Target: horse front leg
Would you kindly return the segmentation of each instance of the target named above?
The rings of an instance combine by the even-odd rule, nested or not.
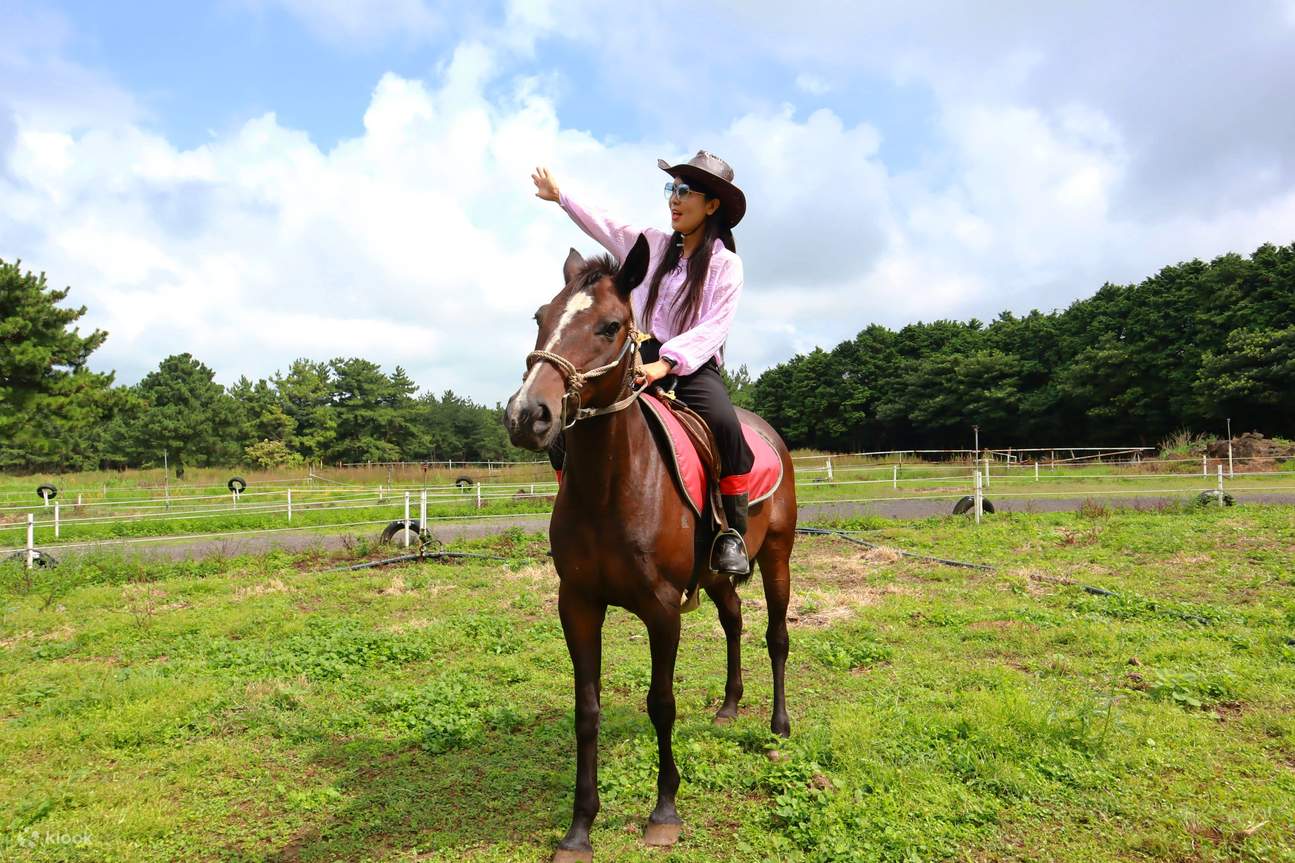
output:
[[[648,629],[652,664],[651,681],[647,699],[648,712],[657,736],[659,759],[657,804],[650,816],[644,836],[645,844],[653,846],[672,846],[678,841],[683,823],[676,810],[675,800],[680,780],[672,749],[672,734],[677,711],[673,691],[673,678],[680,633],[679,610],[656,605],[654,609],[643,617]]]
[[[553,858],[553,863],[587,863],[593,859],[589,831],[600,807],[597,785],[597,753],[600,710],[601,633],[607,607],[592,602],[566,589],[564,584],[559,590],[559,612],[574,671],[575,707],[575,727],[577,743],[576,783],[572,821]]]
[[[714,718],[714,724],[721,725],[731,723],[737,716],[739,702],[743,694],[741,666],[741,638],[742,626],[741,601],[730,580],[726,578],[719,578],[705,588],[716,606],[720,622],[726,636],[727,654],[727,674],[724,701]]]

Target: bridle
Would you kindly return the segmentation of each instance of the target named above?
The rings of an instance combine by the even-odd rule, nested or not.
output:
[[[632,385],[642,368],[638,350],[640,342],[645,338],[630,320],[625,341],[615,360],[587,371],[579,371],[566,357],[544,350],[534,350],[526,356],[527,371],[523,376],[523,380],[536,362],[546,361],[554,365],[565,380],[566,390],[562,399],[561,423],[563,429],[569,429],[578,421],[623,410],[636,400],[643,390]],[[633,361],[626,365],[618,393],[629,389],[628,395],[608,405],[599,407],[582,407],[580,392],[587,380],[604,375],[620,366],[628,355]],[[572,401],[576,407],[568,423],[568,405]]]

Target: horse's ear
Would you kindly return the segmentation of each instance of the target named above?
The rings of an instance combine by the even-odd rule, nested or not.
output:
[[[571,248],[568,256],[564,263],[563,271],[564,277],[564,285],[569,283],[577,277],[585,265],[585,261],[582,255],[575,249]]]
[[[623,296],[628,296],[633,289],[643,282],[646,277],[650,254],[649,244],[645,236],[640,233],[634,245],[622,263],[616,277],[616,284],[619,291]]]

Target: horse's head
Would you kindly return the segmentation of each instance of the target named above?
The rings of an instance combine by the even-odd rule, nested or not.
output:
[[[509,400],[504,421],[513,445],[536,451],[545,450],[561,431],[563,420],[577,409],[607,405],[618,399],[625,379],[623,363],[634,363],[633,346],[629,345],[633,320],[629,292],[645,279],[650,249],[642,234],[619,267],[607,255],[587,260],[572,248],[563,267],[564,288],[534,314],[539,328],[535,350],[564,359],[572,368],[565,371],[557,361],[532,355],[522,386]],[[568,371],[584,372],[616,362],[621,361],[610,372],[573,383]]]

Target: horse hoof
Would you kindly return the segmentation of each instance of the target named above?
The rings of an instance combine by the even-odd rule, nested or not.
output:
[[[643,840],[647,846],[666,847],[675,845],[679,839],[682,828],[682,823],[657,823],[649,822],[645,830]]]
[[[555,853],[552,859],[552,863],[592,863],[593,859],[593,854],[592,850],[578,850],[558,849]]]
[[[724,726],[732,724],[735,720],[735,716],[720,713],[715,715],[713,719],[713,724],[717,726]]]

